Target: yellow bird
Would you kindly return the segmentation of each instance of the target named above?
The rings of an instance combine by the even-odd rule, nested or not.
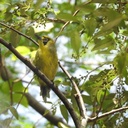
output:
[[[37,51],[33,62],[36,67],[49,78],[49,80],[53,81],[55,77],[58,67],[58,61],[57,52],[56,50],[55,43],[52,39],[47,36],[43,36],[42,38],[38,36],[37,35],[38,39],[39,47]],[[46,97],[49,97],[49,93],[50,89],[46,84],[47,83],[43,82],[40,78],[37,78],[39,82],[42,96],[43,96],[44,101],[46,101]]]

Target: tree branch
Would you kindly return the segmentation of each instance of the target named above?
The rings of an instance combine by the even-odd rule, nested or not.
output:
[[[86,111],[86,110],[83,99],[80,92],[78,87],[74,80],[73,81],[72,76],[67,72],[69,71],[66,71],[60,63],[61,62],[58,62],[60,67],[63,71],[68,77],[72,84],[76,92],[76,94],[74,95],[77,102],[77,104],[79,108],[80,114],[82,118],[83,120],[84,118],[84,121],[82,125],[85,126],[86,126],[86,125],[88,118]]]
[[[112,110],[108,112],[104,113],[99,116],[96,116],[92,118],[89,118],[88,122],[92,122],[96,120],[100,120],[99,119],[107,116],[118,112],[124,111],[128,109],[128,106],[127,106],[125,107],[124,107]]]
[[[48,109],[46,108],[35,99],[34,100],[34,96],[33,98],[29,93],[25,93],[25,95],[30,106],[33,108],[44,117],[53,124],[57,126],[58,126],[58,122],[59,124],[60,122],[69,127],[62,119],[62,118],[59,117],[54,115],[54,116],[50,113]]]
[[[40,78],[50,87],[61,100],[64,104],[71,116],[75,124],[76,128],[80,128],[81,125],[77,115],[72,106],[68,101],[66,97],[65,97],[63,93],[61,93],[58,89],[45,75],[39,70],[27,59],[20,55],[21,54],[17,51],[15,49],[11,44],[12,43],[8,43],[1,38],[0,39],[0,43],[2,44],[7,48],[19,59],[27,66]]]

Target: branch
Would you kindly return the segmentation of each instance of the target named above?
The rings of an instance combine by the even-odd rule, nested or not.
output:
[[[62,119],[62,118],[59,117],[54,115],[53,117],[52,112],[51,114],[47,108],[46,108],[35,99],[34,100],[34,96],[33,98],[29,93],[25,93],[25,95],[30,106],[33,108],[44,117],[53,124],[57,126],[58,126],[58,122],[59,124],[60,122],[69,127]]]
[[[72,84],[76,92],[76,94],[74,95],[77,102],[77,106],[78,105],[81,117],[85,120],[84,121],[82,125],[85,126],[86,126],[86,125],[88,118],[86,111],[86,110],[83,99],[80,92],[78,87],[75,82],[72,78],[72,76],[67,72],[69,71],[66,71],[60,63],[61,62],[58,62],[60,67],[63,71],[68,77]]]
[[[25,37],[34,43],[38,46],[37,42],[30,37],[26,35],[15,29],[10,26],[7,25],[1,22],[0,23],[1,25],[6,27],[7,28],[8,28],[14,31],[20,35],[23,35],[21,36]]]
[[[15,49],[11,44],[12,43],[8,43],[1,38],[0,39],[0,43],[2,44],[7,48],[19,59],[27,66],[40,78],[50,87],[61,100],[64,104],[71,116],[75,124],[76,128],[80,128],[81,125],[77,115],[70,103],[69,103],[67,99],[64,95],[64,94],[59,91],[58,89],[46,76],[39,70],[27,59],[20,55],[21,54],[17,51]]]
[[[108,112],[104,113],[99,116],[96,116],[92,118],[89,118],[88,122],[92,122],[96,120],[100,120],[99,119],[107,116],[118,112],[124,111],[128,109],[128,106],[127,106],[125,107],[124,107],[112,110]]]

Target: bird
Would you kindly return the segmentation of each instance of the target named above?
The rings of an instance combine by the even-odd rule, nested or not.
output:
[[[39,46],[37,50],[34,58],[33,63],[36,67],[38,69],[51,81],[53,82],[54,79],[56,75],[58,67],[58,59],[57,52],[54,40],[47,36],[43,36],[41,37],[37,35],[36,36],[38,40],[37,43],[38,41]],[[47,101],[47,97],[50,97],[49,92],[50,94],[50,87],[48,86],[47,85],[43,80],[38,77],[37,78],[37,79],[40,85],[41,94],[45,102]]]

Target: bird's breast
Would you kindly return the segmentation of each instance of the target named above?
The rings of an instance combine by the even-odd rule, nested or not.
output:
[[[58,66],[58,60],[56,51],[52,50],[43,49],[43,51],[39,50],[37,52],[37,57],[35,58],[37,58],[36,62],[40,62],[34,65],[40,70],[51,80],[53,80],[56,74]]]

